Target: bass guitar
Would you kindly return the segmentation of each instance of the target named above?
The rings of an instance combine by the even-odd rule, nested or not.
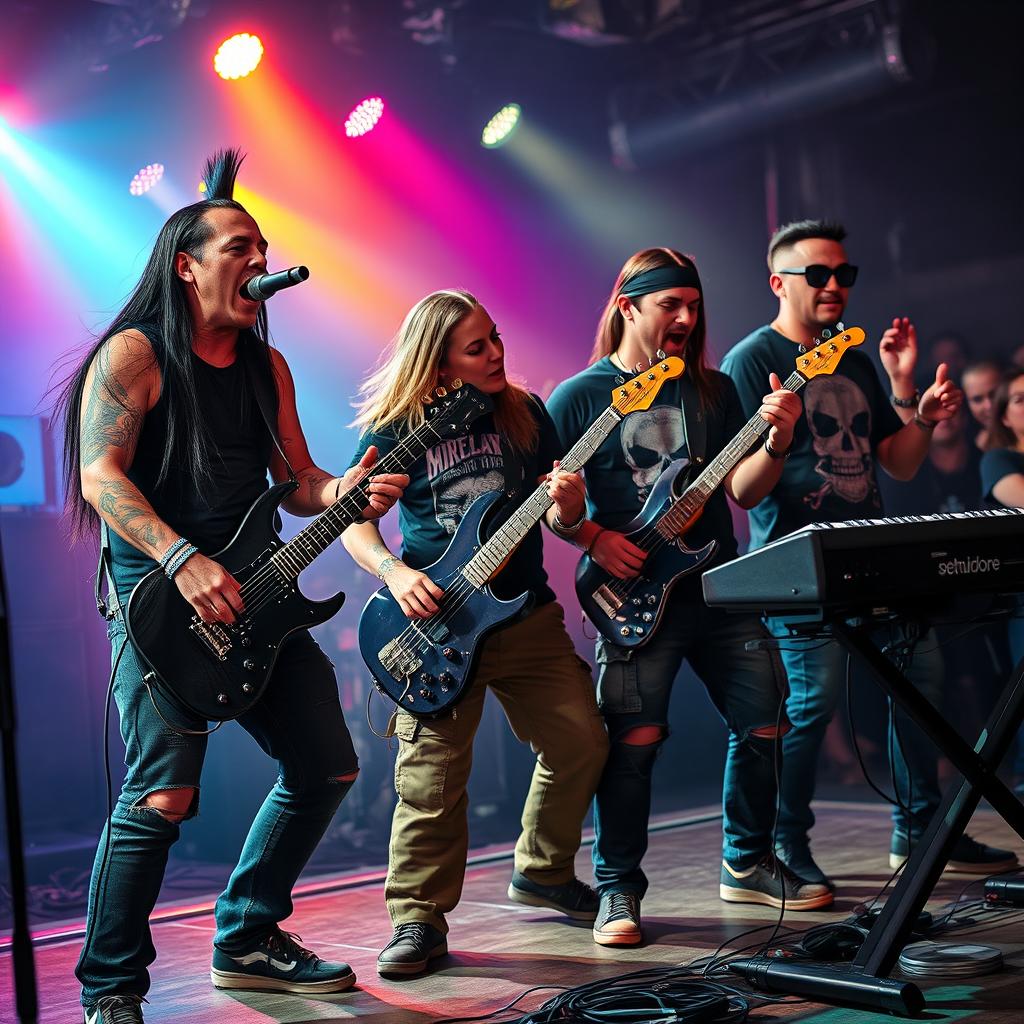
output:
[[[231,720],[248,711],[262,696],[282,644],[293,631],[317,625],[334,616],[345,600],[343,592],[320,602],[307,599],[297,586],[300,573],[353,523],[359,521],[368,501],[369,475],[404,472],[437,440],[459,436],[472,421],[492,409],[492,400],[472,386],[455,380],[449,389],[438,388],[435,397],[425,396],[427,420],[377,463],[368,475],[287,542],[282,540],[274,527],[279,504],[299,486],[294,480],[271,487],[254,502],[228,546],[211,556],[233,575],[240,585],[245,611],[232,623],[205,623],[159,567],[141,579],[130,596],[125,615],[127,632],[140,659],[149,670],[144,678],[176,703],[206,720]]]
[[[608,641],[628,649],[644,645],[659,626],[668,596],[675,584],[684,576],[701,568],[717,551],[716,540],[694,551],[685,542],[685,535],[700,516],[706,503],[727,475],[771,426],[757,413],[677,498],[677,483],[690,466],[687,459],[674,460],[660,475],[639,514],[620,531],[636,546],[648,552],[641,575],[622,580],[606,572],[586,553],[577,565],[575,589],[582,608],[595,627]],[[814,376],[832,374],[846,350],[862,343],[865,336],[861,328],[843,329],[841,324],[834,336],[822,331],[825,340],[796,359],[796,367],[782,387],[796,393]]]
[[[467,511],[442,558],[422,571],[444,591],[437,612],[425,619],[408,619],[387,587],[380,589],[367,603],[360,618],[358,636],[360,650],[378,690],[411,715],[434,719],[452,711],[470,683],[480,643],[487,635],[519,614],[532,598],[528,592],[508,601],[497,598],[488,585],[532,527],[536,526],[553,503],[542,483],[486,541],[480,528],[486,514],[504,492],[483,493]],[[628,413],[649,408],[664,382],[681,375],[685,365],[679,357],[668,357],[654,364],[612,391],[611,404],[561,460],[561,469],[574,473],[584,465]]]

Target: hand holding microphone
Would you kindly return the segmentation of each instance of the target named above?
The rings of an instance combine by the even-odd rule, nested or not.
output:
[[[270,274],[258,274],[251,278],[242,285],[239,291],[242,296],[253,301],[264,301],[282,289],[294,286],[308,279],[310,271],[304,265]]]

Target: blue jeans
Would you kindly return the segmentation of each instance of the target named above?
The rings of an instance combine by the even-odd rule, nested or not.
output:
[[[800,850],[807,848],[809,832],[816,820],[810,806],[814,794],[821,748],[826,730],[845,688],[847,651],[837,641],[817,638],[792,638],[779,619],[767,619],[768,629],[783,642],[780,651],[790,686],[786,712],[792,727],[784,738],[780,815],[777,833],[777,844]],[[901,710],[890,716],[889,741],[896,792],[903,807],[893,807],[893,829],[916,840],[923,833],[940,800],[937,772],[937,754],[934,745]],[[923,696],[938,708],[941,704],[944,674],[942,657],[933,630],[928,632],[916,643],[905,674]],[[903,634],[895,627],[876,630],[872,639],[881,646],[902,639]]]
[[[695,603],[671,599],[658,631],[644,647],[631,650],[598,640],[598,703],[607,723],[611,748],[595,797],[594,822],[596,836],[592,854],[598,891],[629,891],[644,896],[648,883],[640,865],[647,848],[652,769],[658,750],[668,733],[668,708],[673,684],[684,658],[688,660],[730,730],[723,791],[723,857],[731,866],[744,871],[769,853],[776,805],[775,760],[779,741],[772,735],[777,725],[786,728],[781,706],[785,696],[785,679],[776,656],[767,650],[746,651],[745,643],[768,637],[761,623],[753,616],[736,616]],[[622,742],[624,735],[635,727],[660,726],[662,740],[642,746]]]
[[[357,760],[341,710],[333,667],[307,631],[296,633],[283,645],[264,697],[239,722],[279,765],[279,776],[253,822],[238,863],[216,905],[216,944],[232,952],[253,944],[292,912],[291,888],[351,785],[340,778],[357,772]],[[154,709],[131,644],[125,646],[115,676],[113,694],[119,710],[127,773],[107,831],[103,832],[97,852],[90,892],[87,938],[75,973],[83,987],[82,1002],[87,1006],[112,993],[145,995],[149,987],[148,967],[156,957],[148,921],[158,896],[171,845],[178,839],[180,826],[144,801],[152,792],[186,788],[196,790],[187,818],[198,812],[200,776],[208,737],[184,735],[167,727]],[[204,730],[208,724],[160,701],[160,711],[168,721],[185,729]],[[108,630],[114,659],[126,638],[123,621],[114,618]]]

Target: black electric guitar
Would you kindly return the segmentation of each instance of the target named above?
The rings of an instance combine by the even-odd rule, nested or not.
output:
[[[689,466],[687,458],[674,461],[661,473],[639,514],[620,531],[634,544],[648,552],[642,575],[621,580],[604,571],[587,553],[581,558],[576,571],[576,590],[581,606],[598,631],[609,641],[623,647],[638,647],[647,642],[660,623],[668,594],[680,578],[700,568],[716,552],[718,542],[712,541],[696,551],[687,546],[684,538],[721,482],[771,426],[757,413],[677,498],[678,482]],[[861,344],[865,336],[861,328],[842,329],[841,324],[834,336],[822,331],[825,341],[796,358],[796,368],[782,386],[796,393],[813,377],[832,373],[847,349]]]
[[[226,568],[240,584],[245,611],[233,624],[204,622],[159,567],[142,578],[132,592],[126,610],[126,627],[134,648],[150,671],[146,678],[183,707],[208,720],[230,720],[248,711],[262,696],[283,641],[291,632],[325,622],[341,608],[345,597],[343,592],[323,601],[308,600],[298,588],[298,575],[352,524],[359,520],[368,502],[368,477],[343,495],[288,542],[282,541],[274,526],[279,505],[298,485],[292,481],[272,486],[254,502],[229,545],[211,557]],[[491,400],[472,386],[458,381],[426,398],[427,420],[374,465],[369,475],[402,473],[438,439],[458,436],[472,421],[493,408]]]
[[[435,718],[450,712],[469,685],[481,640],[521,612],[532,597],[528,592],[508,601],[496,598],[488,584],[553,503],[542,483],[487,541],[481,536],[481,522],[503,492],[481,494],[464,516],[443,557],[422,571],[444,591],[438,612],[425,619],[408,619],[386,586],[369,599],[360,618],[358,636],[360,649],[379,691],[416,717]],[[628,413],[649,408],[665,380],[681,376],[685,363],[676,356],[655,363],[612,391],[612,402],[560,462],[566,472],[578,472]]]

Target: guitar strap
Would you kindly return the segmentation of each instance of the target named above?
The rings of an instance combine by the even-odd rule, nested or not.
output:
[[[272,391],[272,381],[265,369],[257,363],[251,345],[242,344],[240,354],[257,405],[275,446],[284,463],[291,481],[296,481],[296,476],[279,440],[276,427],[277,396]],[[114,619],[120,610],[120,603],[113,577],[108,525],[100,518],[100,540],[97,567],[94,584],[94,597],[98,613],[106,620]]]
[[[241,350],[245,368],[260,412],[278,453],[283,461],[291,481],[295,482],[297,478],[279,440],[276,425],[276,416],[278,409],[278,397],[273,388],[273,380],[268,378],[266,368],[258,364],[251,345],[245,343]],[[268,357],[268,366],[272,367]]]
[[[691,470],[690,477],[704,467],[707,444],[707,428],[704,409],[695,384],[689,372],[685,372],[680,379],[682,404],[682,416],[684,433]]]

